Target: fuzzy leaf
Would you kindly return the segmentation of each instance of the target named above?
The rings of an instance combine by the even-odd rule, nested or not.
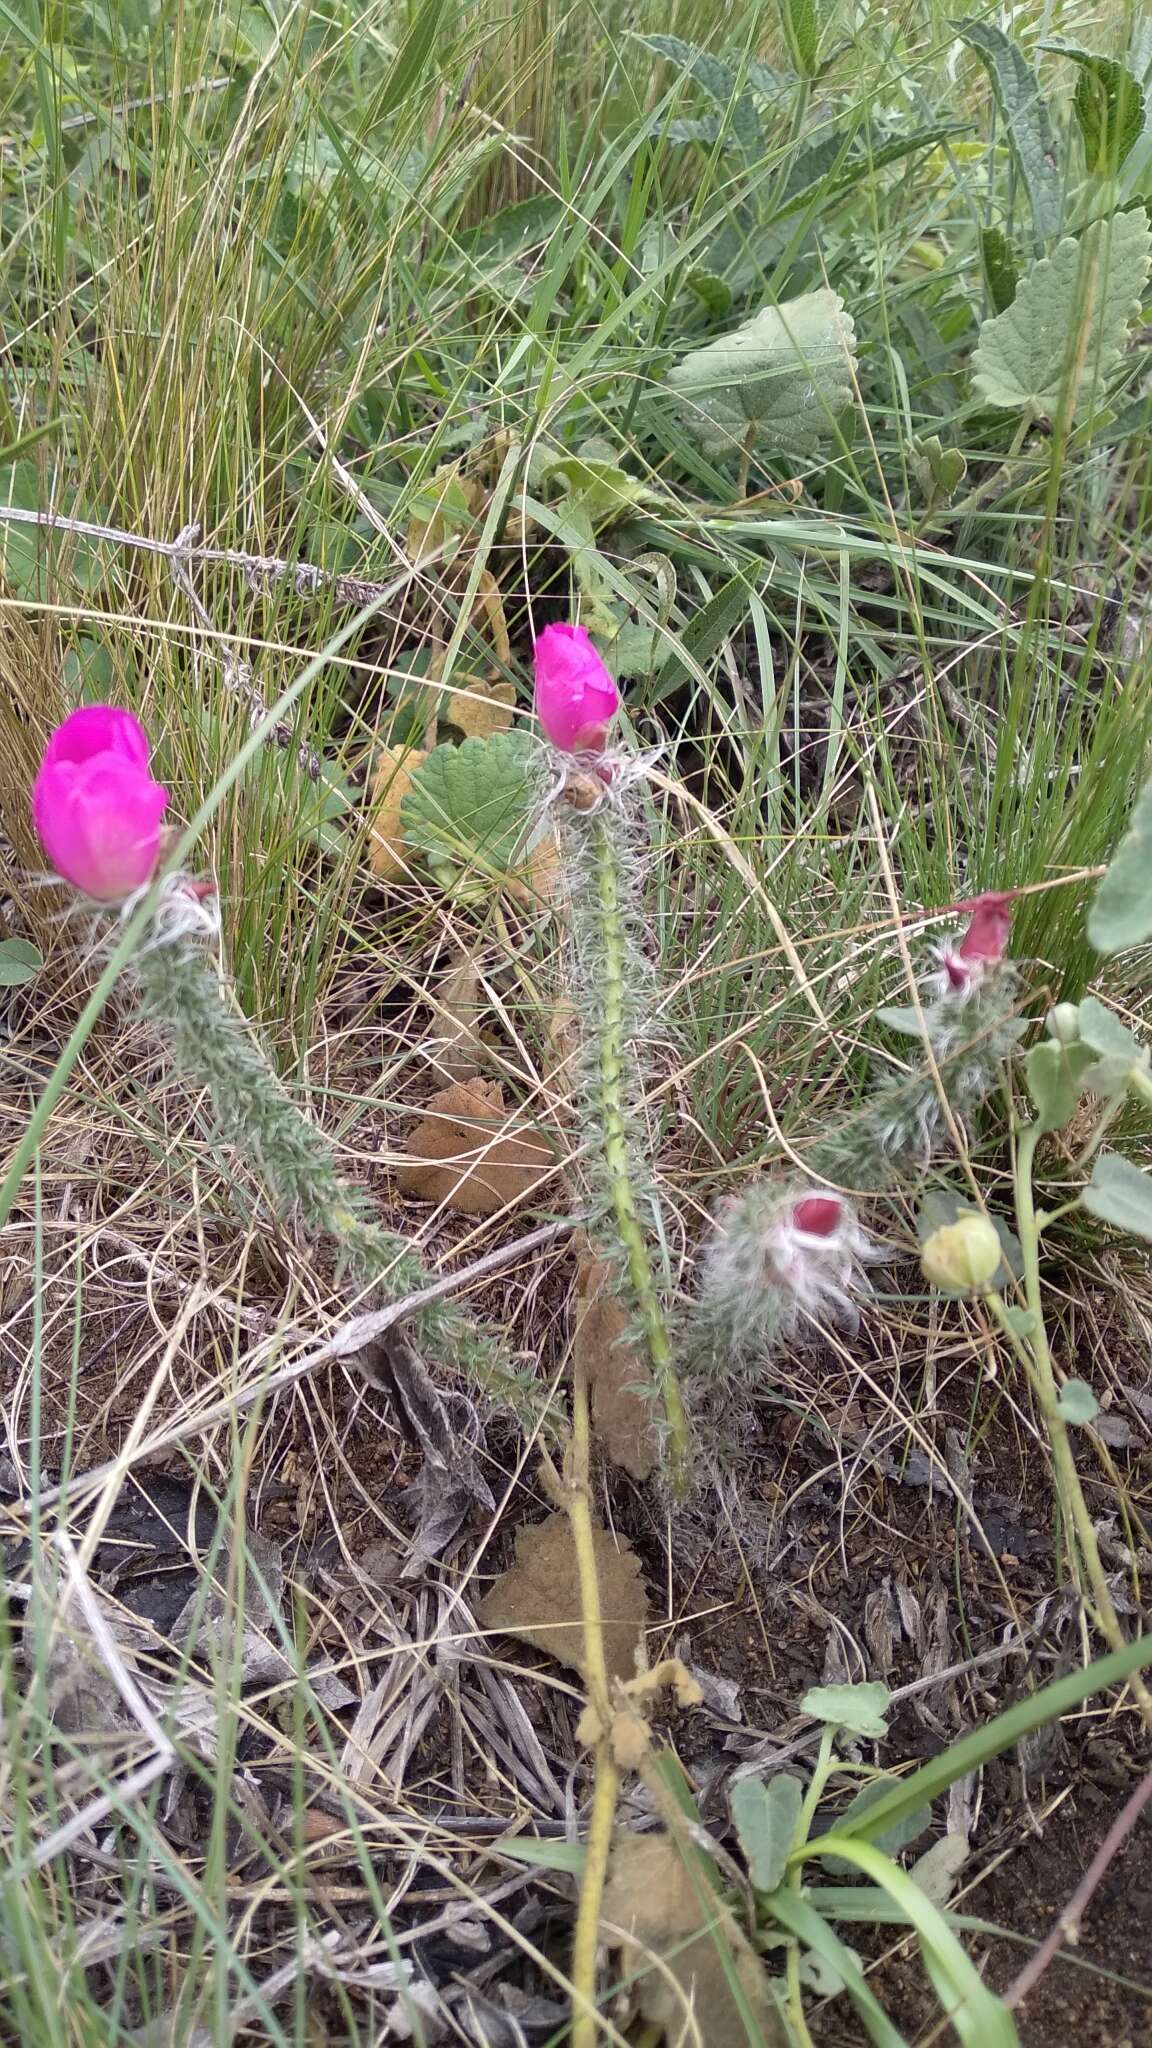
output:
[[[1128,828],[1099,887],[1088,920],[1088,936],[1094,948],[1107,955],[1144,943],[1152,937],[1152,780],[1143,789],[1135,805]]]
[[[1080,1101],[1085,1073],[1095,1060],[1090,1046],[1078,1043],[1066,1046],[1053,1040],[1043,1040],[1032,1047],[1025,1057],[1025,1069],[1028,1088],[1037,1110],[1037,1119],[1043,1132],[1062,1129],[1073,1116]]]
[[[693,2038],[685,2029],[686,2014],[696,2014],[694,2036],[712,2048],[747,2048],[751,2041],[775,2048],[783,2039],[776,2008],[763,1968],[727,1905],[709,1881],[710,1867],[698,1853],[689,1860],[666,1834],[624,1835],[614,1842],[602,1906],[605,1939],[622,1950],[620,1975],[633,1981],[641,2018],[672,2044]]]
[[[1063,1384],[1057,1403],[1058,1411],[1065,1420],[1073,1424],[1081,1425],[1091,1423],[1099,1412],[1099,1403],[1090,1386],[1082,1380],[1072,1377]]]
[[[11,937],[0,941],[0,987],[18,987],[33,979],[43,966],[43,957],[39,949],[33,942],[21,937]]]
[[[930,1845],[911,1867],[909,1875],[924,1895],[935,1905],[943,1906],[954,1890],[956,1881],[970,1854],[968,1840],[963,1833],[949,1832]]]
[[[888,1731],[884,1715],[890,1701],[890,1688],[879,1682],[811,1687],[800,1703],[800,1711],[862,1737],[880,1740]]]
[[[503,1573],[477,1607],[482,1626],[514,1636],[583,1674],[583,1630],[579,1580],[569,1517],[558,1511],[542,1522],[521,1527],[515,1538],[515,1564]],[[609,1678],[633,1679],[648,1612],[640,1562],[628,1545],[596,1527],[593,1538],[604,1626],[605,1652]]]
[[[780,446],[807,450],[830,431],[834,417],[852,402],[855,353],[855,328],[837,292],[823,288],[763,309],[733,331],[692,352],[669,372],[668,383],[685,408],[686,421],[700,433],[707,447],[721,448],[742,444],[749,429]]]
[[[903,1816],[893,1825],[875,1838],[875,1845],[887,1854],[894,1856],[921,1836],[932,1822],[931,1806],[924,1805]],[[832,1823],[831,1832],[837,1832],[846,1824],[865,1814],[900,1782],[887,1774],[879,1774],[866,1782],[837,1820]],[[852,1875],[854,1867],[845,1858],[829,1855],[820,1859],[827,1870],[837,1875]]]
[[[803,1797],[802,1781],[786,1773],[778,1773],[767,1782],[752,1778],[741,1779],[733,1786],[729,1800],[732,1818],[748,1868],[751,1884],[758,1890],[771,1893],[782,1882],[800,1814]]]
[[[1092,996],[1085,996],[1077,1007],[1081,1041],[1102,1057],[1124,1060],[1129,1065],[1147,1065],[1148,1052],[1111,1009]]]
[[[436,861],[504,876],[514,869],[528,835],[537,784],[536,765],[540,751],[529,734],[517,730],[466,739],[460,746],[436,746],[418,766],[400,804],[400,820],[406,844]]]
[[[798,71],[805,78],[813,78],[817,70],[820,29],[816,0],[781,0],[785,30]]]
[[[584,1248],[578,1268],[574,1357],[584,1368],[590,1389],[593,1432],[611,1463],[641,1482],[650,1477],[658,1461],[658,1447],[653,1428],[653,1406],[646,1389],[652,1382],[644,1348],[632,1340],[632,1317],[620,1294],[619,1282],[613,1267]]]
[[[911,1007],[899,1006],[883,1006],[875,1013],[878,1021],[891,1031],[922,1041],[924,1037],[924,1029],[921,1014]]]
[[[984,277],[995,314],[999,314],[1007,310],[1014,300],[1018,284],[1018,268],[1013,250],[1004,231],[994,226],[981,230],[981,254]]]
[[[1152,1178],[1118,1153],[1104,1153],[1097,1157],[1090,1183],[1081,1196],[1081,1205],[1100,1219],[1143,1238],[1152,1240]]]
[[[1062,239],[1052,255],[1034,263],[1021,282],[1010,308],[981,325],[975,356],[974,386],[988,405],[1052,417],[1070,397],[1072,417],[1094,408],[1124,349],[1129,321],[1139,309],[1152,251],[1152,232],[1143,208],[1091,224],[1081,236]]]
[[[1050,37],[1038,44],[1041,49],[1063,55],[1079,67],[1073,105],[1082,136],[1089,169],[1098,174],[1116,174],[1143,133],[1145,118],[1145,97],[1136,79],[1120,61],[1088,51],[1082,46],[1061,37]]]
[[[953,20],[950,25],[961,38],[980,55],[988,70],[993,88],[1005,120],[1008,139],[1029,196],[1036,233],[1043,240],[1058,232],[1063,218],[1063,193],[1051,120],[1034,72],[1020,48],[998,27],[986,22]]]
[[[723,127],[728,137],[745,151],[755,154],[763,150],[763,132],[754,102],[747,90],[738,90],[738,75],[732,66],[709,52],[674,35],[638,34],[635,38],[641,45],[677,68],[682,77],[689,78],[702,90],[718,110],[720,121],[716,133]],[[709,137],[675,136],[671,131],[673,127],[691,125],[672,123],[668,132],[671,139],[714,139]]]
[[[528,1199],[555,1164],[555,1151],[543,1134],[519,1124],[506,1108],[501,1083],[473,1079],[438,1090],[427,1102],[425,1113],[409,1140],[410,1161],[397,1166],[396,1180],[403,1193],[472,1215],[493,1215]]]

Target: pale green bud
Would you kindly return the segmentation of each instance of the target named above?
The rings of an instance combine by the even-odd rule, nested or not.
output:
[[[1069,1002],[1062,1002],[1054,1007],[1048,1014],[1046,1021],[1049,1034],[1061,1044],[1067,1046],[1079,1042],[1081,1036],[1078,1005]]]
[[[922,1272],[929,1283],[952,1293],[982,1292],[990,1286],[1001,1264],[1003,1252],[996,1230],[986,1217],[974,1212],[959,1217],[954,1223],[937,1228],[923,1245],[921,1255]]]

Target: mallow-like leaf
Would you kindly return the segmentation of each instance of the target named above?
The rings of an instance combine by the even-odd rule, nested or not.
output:
[[[1061,239],[1051,256],[1036,261],[1022,279],[1010,307],[981,325],[975,355],[974,386],[986,404],[1036,416],[1054,416],[1066,405],[1070,419],[1096,408],[1123,351],[1130,319],[1139,309],[1152,253],[1152,231],[1143,207],[1092,223],[1081,236]]]
[[[854,391],[855,327],[837,292],[823,288],[763,309],[730,333],[692,352],[669,372],[668,383],[683,405],[687,422],[715,449],[744,443],[751,425],[757,438],[795,449],[811,448],[852,400]]]

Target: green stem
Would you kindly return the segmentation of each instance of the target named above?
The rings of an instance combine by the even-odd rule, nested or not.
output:
[[[595,1060],[602,1153],[611,1205],[656,1384],[668,1423],[670,1459],[674,1478],[682,1485],[687,1475],[689,1432],[667,1327],[636,1196],[629,1153],[629,1122],[626,1105],[625,1062],[634,1056],[628,1026],[628,939],[619,843],[603,810],[588,816],[593,845],[602,970],[601,1011]]]
[[[1032,1363],[1032,1380],[1038,1396],[1054,1459],[1057,1489],[1067,1526],[1075,1533],[1068,1549],[1078,1585],[1086,1579],[1094,1602],[1096,1623],[1112,1650],[1121,1651],[1127,1643],[1111,1597],[1090,1512],[1082,1488],[1064,1418],[1059,1411],[1059,1393],[1044,1316],[1040,1268],[1040,1228],[1036,1210],[1032,1176],[1035,1151],[1043,1130],[1036,1122],[1026,1127],[1017,1142],[1014,1179],[1018,1235],[1022,1249],[1026,1303],[1033,1319],[1026,1340]],[[1131,1680],[1146,1726],[1152,1729],[1152,1696],[1137,1674]]]

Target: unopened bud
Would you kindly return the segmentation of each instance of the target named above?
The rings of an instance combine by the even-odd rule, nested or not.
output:
[[[937,1228],[923,1245],[921,1255],[922,1272],[929,1283],[953,1293],[981,1292],[988,1288],[1001,1264],[1003,1252],[996,1230],[986,1217],[974,1212],[960,1216],[954,1223]]]
[[[1048,1014],[1046,1021],[1049,1034],[1061,1044],[1066,1046],[1077,1043],[1081,1037],[1078,1005],[1069,1002],[1062,1002],[1054,1007]]]

